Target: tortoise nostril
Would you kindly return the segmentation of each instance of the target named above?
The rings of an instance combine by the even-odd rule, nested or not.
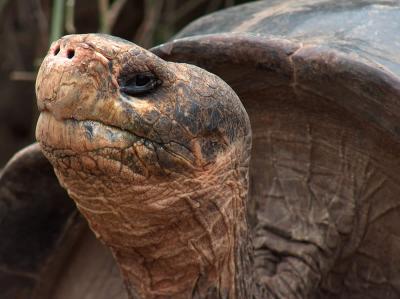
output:
[[[56,56],[60,51],[60,47],[58,46],[57,46],[54,51],[54,55]]]
[[[72,49],[68,49],[67,53],[67,57],[68,59],[72,59],[74,57],[75,53],[76,52]]]

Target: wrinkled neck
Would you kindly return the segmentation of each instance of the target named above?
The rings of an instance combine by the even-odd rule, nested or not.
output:
[[[188,176],[174,175],[164,178],[151,178],[141,182],[126,182],[105,177],[77,176],[65,176],[62,170],[55,170],[58,176],[98,237],[111,249],[133,298],[250,298],[253,292],[252,263],[252,250],[246,215],[246,205],[248,190],[248,165],[242,166],[231,157],[223,157],[211,168]]]

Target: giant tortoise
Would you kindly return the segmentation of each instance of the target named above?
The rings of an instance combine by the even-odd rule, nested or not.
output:
[[[241,5],[206,16],[190,24],[168,42],[149,50],[115,37],[96,34],[66,36],[53,43],[39,71],[36,86],[38,106],[41,112],[36,133],[38,143],[19,152],[4,169],[0,179],[0,298],[283,298],[400,298],[400,77],[400,2],[393,0],[338,1],[334,0],[270,0]],[[67,190],[70,200],[58,183]]]

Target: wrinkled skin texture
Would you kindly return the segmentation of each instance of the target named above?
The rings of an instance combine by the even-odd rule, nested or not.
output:
[[[132,298],[247,298],[254,290],[250,269],[251,252],[246,217],[246,206],[248,183],[248,167],[251,142],[250,124],[246,113],[239,99],[229,86],[216,76],[194,66],[166,62],[149,52],[133,44],[104,35],[77,35],[64,37],[52,45],[39,71],[36,88],[40,116],[37,127],[36,135],[45,155],[54,166],[57,177],[97,235],[111,250],[120,267]],[[124,78],[150,71],[162,84],[144,95],[133,97],[119,90]]]

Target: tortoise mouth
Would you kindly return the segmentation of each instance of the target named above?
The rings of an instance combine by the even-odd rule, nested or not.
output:
[[[116,148],[123,149],[134,145],[135,143],[147,141],[146,137],[140,137],[130,132],[117,127],[105,124],[97,120],[80,120],[73,118],[66,118],[59,120],[51,113],[43,110],[39,116],[36,133],[36,137],[40,143],[55,149],[68,149],[78,153],[97,150],[101,148]]]
[[[114,177],[123,178],[129,181],[134,177],[141,176],[147,178],[151,176],[164,176],[174,172],[191,169],[193,164],[178,152],[171,149],[162,144],[117,127],[105,124],[96,120],[79,120],[72,118],[58,120],[52,113],[43,110],[39,117],[36,129],[36,137],[42,148],[44,153],[56,169],[67,172],[72,169],[89,175]]]
[[[155,145],[149,140],[119,128],[107,125],[99,121],[93,120],[78,120],[73,118],[58,120],[49,112],[43,111],[39,117],[36,130],[36,137],[47,157],[58,170],[65,171],[69,169],[95,175],[103,174],[116,175],[120,176],[124,169],[131,173],[148,176],[148,167],[140,157],[145,155],[144,147],[149,148],[149,144],[152,144],[153,150]]]

